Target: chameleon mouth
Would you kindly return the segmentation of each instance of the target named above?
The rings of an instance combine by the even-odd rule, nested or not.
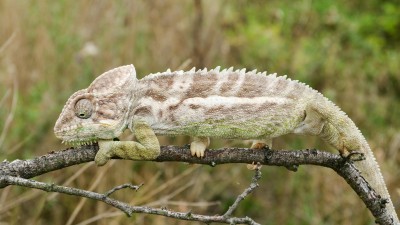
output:
[[[96,138],[93,138],[89,139],[84,139],[68,140],[63,140],[62,143],[63,144],[75,146],[78,146],[91,145],[98,142],[98,139]]]

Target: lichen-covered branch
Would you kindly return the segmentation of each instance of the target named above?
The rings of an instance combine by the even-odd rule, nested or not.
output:
[[[200,158],[191,156],[188,146],[181,147],[175,146],[162,146],[160,155],[153,161],[164,162],[170,161],[194,163],[215,166],[219,164],[232,163],[248,163],[257,162],[264,165],[282,166],[288,168],[293,168],[299,165],[317,165],[327,167],[332,169],[345,179],[357,194],[364,202],[376,219],[376,222],[382,225],[393,224],[392,219],[393,215],[389,214],[385,206],[386,200],[379,197],[376,193],[368,184],[357,169],[352,162],[337,155],[332,153],[317,150],[275,151],[266,149],[264,150],[233,148],[226,148],[215,150],[206,150],[204,158]],[[30,178],[56,170],[86,162],[93,161],[98,149],[98,145],[91,145],[74,149],[73,148],[55,152],[51,152],[47,154],[33,159],[25,160],[4,161],[0,163],[0,188],[10,185],[4,177],[11,177]]]

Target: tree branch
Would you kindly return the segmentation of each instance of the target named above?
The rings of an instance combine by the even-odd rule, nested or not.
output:
[[[257,167],[255,171],[255,174],[249,187],[244,190],[243,193],[238,196],[235,201],[229,208],[225,214],[222,216],[229,217],[230,217],[239,205],[240,202],[245,199],[245,197],[255,190],[258,186],[258,181],[261,177],[261,172],[260,170],[261,166],[259,165],[257,165]]]
[[[238,148],[226,148],[215,150],[206,150],[204,159],[191,156],[188,146],[181,147],[175,146],[161,146],[161,155],[152,161],[162,162],[171,161],[184,162],[214,166],[221,164],[232,163],[248,163],[257,162],[264,165],[283,166],[287,168],[295,168],[299,165],[315,165],[327,167],[332,169],[342,176],[357,194],[364,202],[376,219],[376,222],[382,225],[393,224],[391,219],[394,215],[389,215],[384,204],[386,200],[379,197],[360,174],[352,162],[337,155],[328,152],[316,150],[276,151],[266,149],[262,150]],[[13,177],[30,178],[56,170],[94,160],[95,155],[98,149],[98,145],[91,145],[54,152],[33,159],[25,160],[3,161],[0,165],[0,189],[11,184],[6,178]]]
[[[250,218],[246,217],[241,218],[237,217],[231,217],[232,212],[239,204],[235,204],[223,215],[216,215],[210,216],[206,215],[194,214],[190,212],[185,212],[187,213],[173,211],[166,208],[155,208],[140,206],[132,206],[127,203],[108,197],[113,192],[128,187],[137,190],[140,185],[136,186],[128,184],[118,186],[106,193],[102,194],[90,191],[74,188],[45,183],[18,177],[5,175],[0,177],[0,181],[9,185],[15,185],[38,189],[48,192],[56,192],[71,195],[87,198],[103,202],[120,210],[130,217],[135,213],[142,213],[158,215],[182,220],[197,221],[207,223],[215,222],[229,224],[237,224],[260,225]],[[240,196],[244,198],[250,193],[247,188]],[[261,175],[258,169],[255,176],[259,176]],[[257,181],[258,179],[254,178],[252,184]]]
[[[132,189],[136,191],[144,184],[136,185],[128,184],[125,184],[117,186],[110,190],[105,193],[104,192],[104,196],[108,197],[109,196],[115,192],[119,190],[127,188]]]

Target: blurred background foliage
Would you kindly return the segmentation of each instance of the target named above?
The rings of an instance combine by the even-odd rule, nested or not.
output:
[[[0,160],[26,159],[64,148],[53,135],[52,128],[67,98],[77,90],[87,87],[94,78],[106,70],[125,64],[134,64],[140,78],[149,73],[170,69],[211,68],[216,66],[255,69],[286,74],[291,78],[305,82],[334,101],[354,120],[368,140],[380,164],[396,207],[400,208],[399,186],[400,142],[400,7],[398,0],[310,1],[271,0],[267,1],[214,1],[208,0],[178,1],[174,0],[140,1],[121,0],[113,1],[25,1],[1,0],[0,8]],[[145,184],[139,192],[124,190],[114,195],[119,199],[139,205],[148,205],[198,213],[218,214],[223,212],[235,198],[248,184],[253,174],[242,165],[225,165],[214,168],[176,163],[148,163],[117,161],[99,169],[92,164],[76,166],[38,177],[38,180],[102,192],[120,184],[129,182]],[[239,207],[235,215],[252,217],[262,224],[374,224],[373,218],[354,193],[334,172],[327,169],[303,165],[296,174],[283,168],[263,167],[263,176],[260,188]],[[193,224],[186,221],[177,221],[161,217],[137,214],[131,219],[103,203],[16,187],[8,187],[0,191],[0,224]],[[289,136],[274,140],[274,149],[330,148],[316,138]],[[249,146],[249,142],[214,140],[212,147],[229,146]],[[184,145],[189,141],[185,136],[172,139],[160,137],[162,144]]]

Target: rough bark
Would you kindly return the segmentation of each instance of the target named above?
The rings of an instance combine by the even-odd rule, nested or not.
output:
[[[380,198],[368,184],[351,161],[335,154],[324,151],[314,150],[285,150],[275,151],[266,149],[261,150],[238,148],[224,148],[216,150],[206,150],[204,159],[191,156],[188,146],[181,147],[175,146],[161,146],[161,155],[152,161],[163,162],[174,161],[208,165],[213,166],[229,163],[247,163],[258,162],[263,165],[278,166],[282,166],[295,171],[299,165],[316,165],[330,168],[344,178],[351,187],[363,201],[376,219],[376,222],[383,225],[392,224],[391,219],[394,215],[389,215],[385,207],[386,199]],[[75,165],[88,162],[93,160],[98,149],[98,145],[91,145],[77,148],[72,148],[60,151],[52,151],[45,155],[26,160],[15,160],[11,162],[6,161],[0,162],[0,189],[10,184],[6,179],[1,178],[10,176],[24,178],[30,178],[56,170]]]

